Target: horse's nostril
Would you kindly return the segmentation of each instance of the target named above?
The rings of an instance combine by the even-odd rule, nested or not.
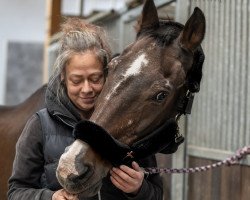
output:
[[[76,183],[77,182],[85,182],[83,181],[90,179],[88,178],[92,176],[94,172],[92,168],[89,166],[84,166],[83,170],[79,171],[79,175],[72,174],[71,173],[68,177],[69,180]]]

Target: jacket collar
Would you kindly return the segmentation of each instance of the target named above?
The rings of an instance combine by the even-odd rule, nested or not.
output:
[[[48,86],[45,96],[45,103],[49,113],[53,116],[57,117],[56,118],[70,126],[74,127],[76,123],[80,120],[81,120],[81,117],[77,109],[70,100],[67,95],[65,90],[63,90],[62,94],[57,99],[56,93],[59,83],[55,81],[52,85]]]

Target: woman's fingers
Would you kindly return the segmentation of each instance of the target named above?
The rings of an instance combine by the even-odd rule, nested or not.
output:
[[[124,192],[129,193],[136,193],[140,188],[142,184],[144,178],[144,174],[139,166],[136,162],[133,162],[132,165],[133,168],[123,165],[118,168],[112,168],[112,170],[110,172],[111,176],[111,180],[113,184]]]

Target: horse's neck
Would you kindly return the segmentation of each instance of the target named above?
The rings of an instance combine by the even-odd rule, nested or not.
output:
[[[0,106],[0,123],[2,120],[6,121],[6,119],[14,120],[14,121],[18,118],[20,118],[20,120],[26,121],[31,115],[45,106],[45,93],[47,86],[45,85],[40,88],[28,98],[28,99],[21,103],[17,105],[13,106]]]
[[[45,106],[45,93],[47,86],[48,85],[44,85],[40,88],[27,99],[22,103],[15,107],[19,109],[33,112],[39,110]]]
[[[0,106],[0,117],[3,116],[4,116],[8,113],[11,112],[16,109],[17,106]]]

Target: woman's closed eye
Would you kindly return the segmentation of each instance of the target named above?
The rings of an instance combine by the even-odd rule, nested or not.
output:
[[[91,82],[95,84],[97,84],[103,81],[103,75],[94,75],[90,77],[89,80]]]
[[[77,78],[79,79],[71,79],[71,81],[73,84],[77,84],[81,83],[81,79]]]

